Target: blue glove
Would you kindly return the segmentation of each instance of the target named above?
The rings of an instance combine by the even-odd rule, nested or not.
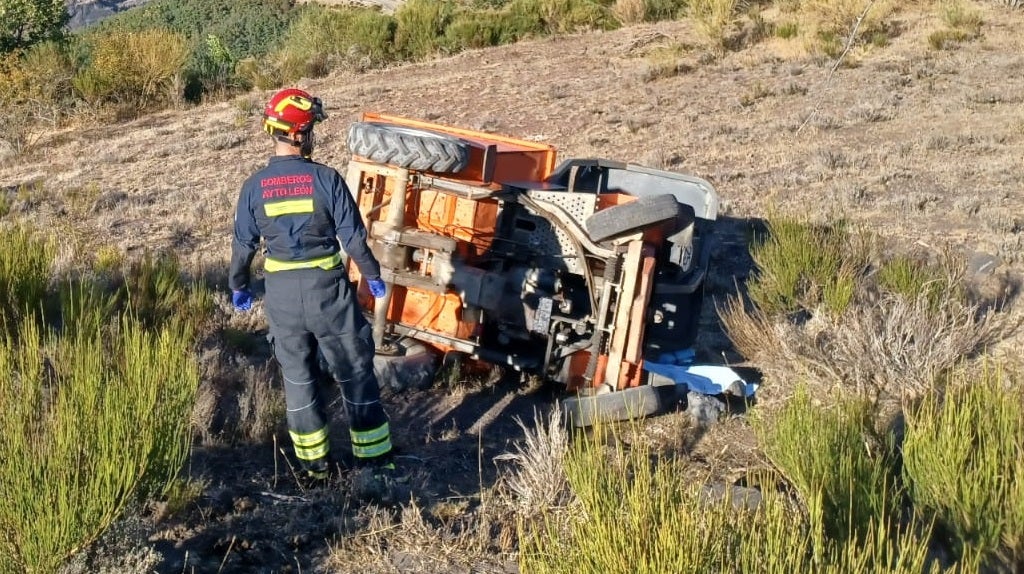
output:
[[[386,284],[382,279],[378,278],[374,279],[368,279],[367,284],[370,292],[374,298],[378,299],[384,297],[386,290]]]
[[[248,290],[244,289],[240,290],[232,290],[232,303],[236,311],[244,312],[250,310],[252,305],[252,295]]]

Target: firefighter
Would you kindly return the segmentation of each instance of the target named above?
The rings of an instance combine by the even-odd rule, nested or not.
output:
[[[236,209],[229,279],[234,309],[243,312],[251,309],[250,266],[262,237],[265,256],[265,307],[274,354],[282,369],[289,432],[297,459],[308,477],[319,481],[328,477],[329,438],[324,398],[318,388],[319,350],[331,375],[339,384],[350,425],[351,448],[357,463],[369,463],[382,470],[393,469],[388,419],[380,401],[380,394],[372,363],[374,352],[371,329],[356,302],[354,288],[343,265],[342,250],[356,264],[374,298],[384,297],[386,287],[380,276],[380,265],[367,246],[367,232],[356,204],[339,172],[310,159],[315,144],[314,125],[326,118],[321,101],[300,89],[282,89],[267,102],[262,125],[275,141],[270,163],[247,179],[242,186]]]

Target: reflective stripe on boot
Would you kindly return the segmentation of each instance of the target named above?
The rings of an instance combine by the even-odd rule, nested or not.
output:
[[[357,459],[371,459],[380,457],[390,453],[392,447],[390,436],[389,424],[386,422],[376,428],[364,431],[360,431],[350,430],[350,434],[353,454]]]

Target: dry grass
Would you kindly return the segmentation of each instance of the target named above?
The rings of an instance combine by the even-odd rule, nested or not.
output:
[[[546,421],[540,413],[535,413],[533,429],[529,427],[521,420],[517,421],[524,432],[524,441],[514,446],[514,451],[495,459],[515,463],[512,471],[504,477],[504,485],[509,495],[508,499],[517,512],[526,517],[542,514],[564,506],[568,500],[568,484],[563,461],[569,449],[569,438],[560,405],[556,403]]]
[[[616,18],[624,25],[632,25],[645,21],[647,14],[647,0],[616,0],[612,6],[612,11]]]
[[[372,504],[358,510],[352,524],[355,528],[332,545],[326,565],[331,571],[340,574],[397,574],[403,572],[430,572],[463,571],[469,567],[475,572],[495,574],[506,571],[500,554],[509,550],[513,542],[513,528],[488,512],[486,508],[454,514],[424,510],[414,499],[394,510]]]
[[[800,325],[781,319],[772,319],[757,311],[749,312],[734,299],[719,312],[732,340],[743,354],[760,365],[774,385],[768,383],[761,391],[761,403],[788,398],[791,392],[787,381],[808,380],[819,398],[852,392],[886,403],[919,397],[935,388],[937,377],[963,360],[984,351],[1012,331],[1014,325],[1007,316],[994,313],[982,313],[979,307],[945,299],[936,308],[928,294],[914,298],[895,295],[885,296],[873,304],[856,306],[836,321],[816,319]]]
[[[698,33],[716,50],[724,50],[727,39],[737,21],[737,12],[738,0],[690,0],[688,15],[693,20]]]

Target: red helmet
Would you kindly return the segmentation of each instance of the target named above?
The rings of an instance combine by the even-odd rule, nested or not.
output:
[[[323,120],[327,117],[322,108],[322,101],[302,90],[290,88],[279,91],[266,104],[263,117],[263,126],[268,133],[275,136],[289,136],[299,132],[309,131],[315,123]]]

